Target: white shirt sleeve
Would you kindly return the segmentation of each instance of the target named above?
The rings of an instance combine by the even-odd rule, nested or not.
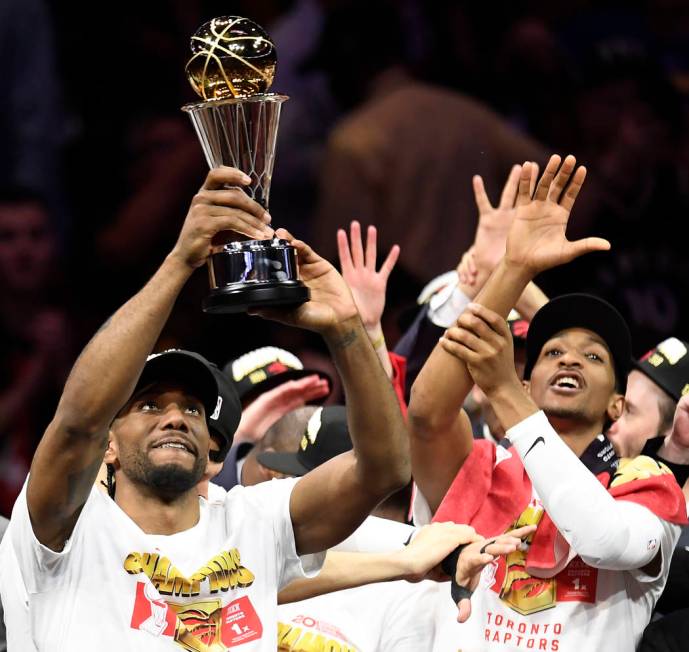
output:
[[[263,517],[271,520],[277,546],[278,561],[280,565],[278,573],[278,591],[295,579],[316,576],[320,571],[325,559],[325,551],[318,553],[299,556],[297,553],[293,527],[290,514],[290,498],[293,488],[301,478],[291,478],[287,479],[275,479],[252,486],[239,488],[250,496],[257,511]]]
[[[630,570],[642,568],[654,559],[672,528],[664,528],[662,520],[645,507],[628,501],[615,500],[556,433],[543,412],[539,411],[508,430],[507,435],[522,459],[527,473],[549,516],[572,549],[590,566],[612,570]]]
[[[437,326],[444,328],[448,328],[454,325],[457,320],[471,300],[453,283],[444,288],[440,291],[432,296],[429,303],[428,319]]]
[[[350,552],[385,553],[403,549],[406,543],[415,531],[414,527],[398,522],[369,515],[363,522],[348,538],[332,548],[337,551]]]
[[[416,484],[414,483],[413,487],[412,504],[412,519],[415,526],[420,527],[431,523],[433,515],[431,511],[429,503]]]
[[[71,536],[66,542],[62,551],[56,552],[40,543],[34,533],[29,515],[26,494],[28,479],[15,503],[6,536],[10,537],[12,546],[28,593],[36,593],[48,590],[61,582],[64,575],[66,566],[72,556],[73,550],[80,545],[85,521],[92,507],[94,488],[80,514]]]

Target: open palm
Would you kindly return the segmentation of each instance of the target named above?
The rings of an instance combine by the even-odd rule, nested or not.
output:
[[[379,324],[384,310],[387,281],[398,258],[400,249],[397,245],[393,246],[378,272],[376,270],[377,248],[377,232],[375,226],[368,226],[365,250],[362,242],[360,222],[352,221],[350,227],[350,241],[348,242],[346,231],[339,229],[337,235],[338,253],[343,277],[350,288],[365,327],[372,328]]]
[[[508,235],[506,249],[506,258],[509,263],[524,267],[534,275],[558,265],[566,263],[588,252],[608,250],[611,243],[601,238],[591,237],[569,242],[565,233],[572,208],[584,182],[587,170],[582,166],[576,169],[576,159],[570,155],[561,163],[560,156],[554,155],[550,159],[532,197],[530,190],[531,174],[531,163],[525,163],[520,176],[514,220]]]

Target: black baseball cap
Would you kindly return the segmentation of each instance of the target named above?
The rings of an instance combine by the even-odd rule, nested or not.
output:
[[[204,406],[207,421],[215,409],[218,397],[218,387],[211,363],[198,353],[179,349],[171,349],[149,355],[132,395],[135,396],[145,388],[159,382],[178,382],[192,391],[193,395],[201,401]]]
[[[233,382],[241,403],[245,405],[261,394],[289,380],[295,380],[315,374],[328,381],[330,391],[332,391],[333,384],[328,374],[320,370],[305,369],[302,363],[293,353],[277,347],[267,346],[253,350],[225,364],[223,371]],[[328,397],[325,396],[317,402],[321,403]]]
[[[326,406],[316,410],[309,420],[302,437],[299,449],[295,452],[278,452],[268,451],[258,454],[257,459],[265,467],[286,475],[301,476],[340,454],[351,450],[353,446],[349,435],[346,416],[346,410],[344,406]]]
[[[628,326],[619,311],[607,302],[593,295],[582,293],[575,293],[560,296],[551,300],[538,311],[530,323],[527,336],[527,356],[524,374],[526,380],[530,379],[531,373],[545,343],[559,332],[572,328],[583,328],[594,332],[604,341],[611,353],[613,360],[618,391],[623,394],[626,392],[627,379],[632,359],[631,337]]]
[[[675,337],[670,337],[657,345],[637,361],[632,362],[632,367],[643,373],[668,394],[674,401],[678,402],[682,396],[689,392],[689,344]]]
[[[216,440],[219,445],[219,452],[211,451],[209,455],[212,461],[223,462],[232,445],[234,435],[241,419],[242,407],[234,385],[224,373],[214,364],[210,362],[210,368],[214,375],[218,389],[216,405],[211,413],[207,414],[207,422],[211,435],[216,435]]]

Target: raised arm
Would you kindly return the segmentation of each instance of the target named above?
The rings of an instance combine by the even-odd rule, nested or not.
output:
[[[301,278],[311,289],[311,300],[295,310],[264,310],[257,313],[272,319],[318,332],[324,337],[342,379],[346,395],[348,428],[353,444],[353,451],[339,456],[308,473],[296,484],[291,496],[290,509],[297,549],[302,554],[327,549],[347,537],[382,499],[409,482],[410,474],[408,435],[393,388],[378,359],[361,321],[349,288],[335,268],[306,245],[282,229],[277,234],[291,241],[298,251]]]
[[[572,242],[566,240],[565,231],[570,213],[584,180],[586,171],[583,167],[576,168],[576,159],[569,155],[562,164],[559,156],[553,156],[549,161],[534,190],[534,164],[527,162],[521,167],[505,253],[476,297],[475,302],[485,306],[505,318],[534,277],[540,272],[571,260],[589,251],[609,248],[609,242],[594,237]],[[451,482],[472,448],[472,435],[468,420],[461,407],[473,383],[464,361],[440,345],[435,348],[414,384],[409,408],[413,472],[416,482],[434,512]],[[465,312],[458,322],[471,319],[471,315]]]
[[[209,172],[203,187],[194,198],[175,247],[143,289],[119,309],[98,331],[78,358],[68,378],[55,415],[44,434],[33,459],[27,491],[27,502],[35,535],[40,542],[54,550],[61,550],[69,537],[94,483],[106,449],[109,426],[132,392],[146,360],[156,342],[180,291],[195,268],[202,266],[211,252],[213,237],[221,231],[231,230],[253,237],[268,237],[273,233],[267,223],[270,219],[261,207],[238,189],[222,189],[227,185],[237,186],[247,183],[248,177],[233,168],[220,168]]]
[[[523,462],[525,469],[548,514],[559,531],[575,552],[589,565],[612,570],[631,570],[645,567],[657,557],[659,544],[664,538],[662,520],[646,507],[626,500],[616,500],[580,460],[575,453],[555,431],[544,414],[539,410],[517,377],[513,364],[510,332],[502,317],[480,305],[471,305],[472,324],[460,328],[444,344],[448,350],[459,356],[467,363],[476,382],[487,395],[510,440]],[[670,471],[656,465],[638,477],[649,477],[650,473],[661,475]],[[647,567],[648,574],[655,575],[659,569]],[[663,499],[673,499],[668,492]],[[677,489],[674,500],[681,495]]]

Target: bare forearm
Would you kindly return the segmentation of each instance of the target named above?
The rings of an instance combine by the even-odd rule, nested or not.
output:
[[[284,604],[298,601],[337,591],[357,587],[377,582],[398,580],[407,577],[410,572],[403,553],[355,553],[328,551],[323,568],[315,578],[295,580],[278,593],[278,604]]]
[[[527,285],[518,301],[516,305],[517,310],[523,318],[529,321],[533,318],[537,311],[548,302],[548,296],[532,281]]]
[[[393,388],[374,351],[358,316],[340,323],[324,336],[342,378],[346,396],[348,425],[356,456],[358,467],[373,487],[379,486],[380,490],[385,494],[406,484],[410,476],[409,449],[408,435]]]
[[[95,335],[80,355],[69,376],[56,414],[67,422],[70,428],[83,428],[88,431],[106,428],[130,395],[146,360],[156,342],[180,291],[191,273],[190,268],[172,256],[168,257],[144,288],[118,310]]]

